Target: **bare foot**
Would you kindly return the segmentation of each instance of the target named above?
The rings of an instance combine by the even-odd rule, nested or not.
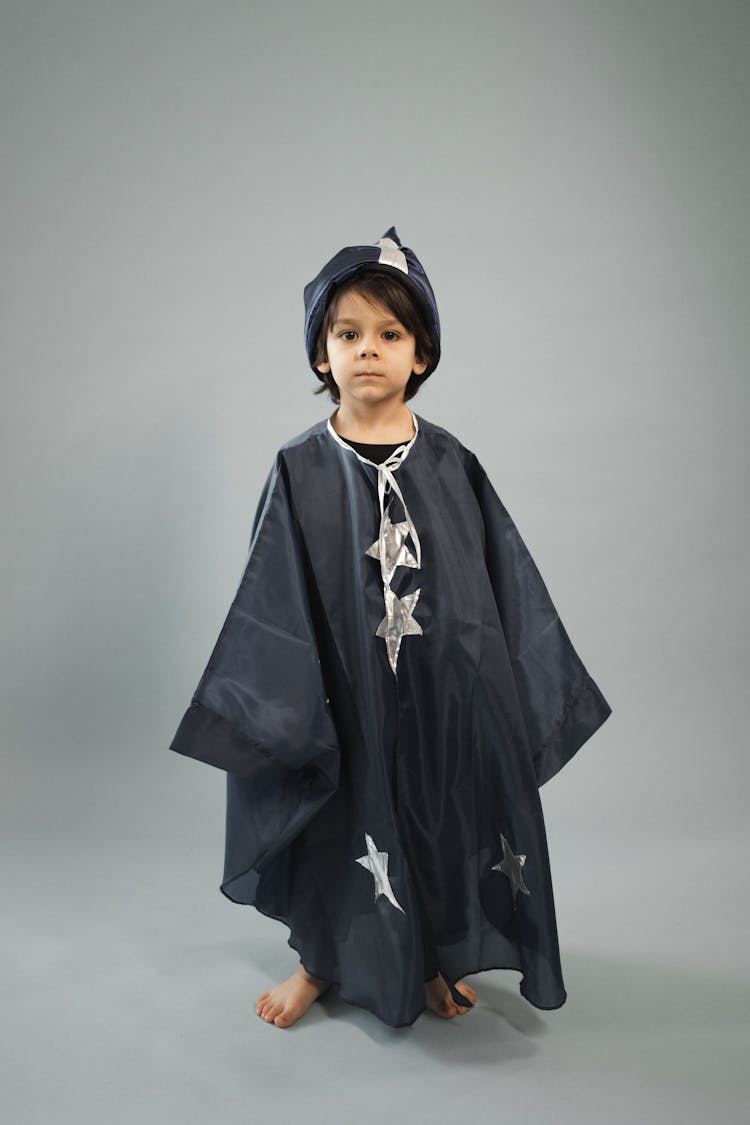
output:
[[[307,1011],[310,1006],[329,986],[329,982],[313,976],[300,964],[295,973],[286,980],[260,995],[256,1002],[256,1013],[268,1022],[272,1022],[277,1026],[286,1028],[293,1024]]]
[[[458,1005],[454,1000],[450,988],[440,973],[435,979],[425,982],[426,998],[427,1007],[441,1018],[453,1018],[457,1014],[464,1014],[471,1010],[470,1006]],[[476,991],[464,982],[457,982],[456,989],[469,999],[473,1004],[476,1000]]]

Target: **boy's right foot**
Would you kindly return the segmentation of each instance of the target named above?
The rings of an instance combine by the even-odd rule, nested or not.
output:
[[[330,982],[313,977],[301,964],[293,975],[272,989],[261,994],[256,1001],[256,1013],[267,1022],[271,1022],[280,1027],[288,1027],[295,1023],[308,1009],[313,1002],[330,986]]]

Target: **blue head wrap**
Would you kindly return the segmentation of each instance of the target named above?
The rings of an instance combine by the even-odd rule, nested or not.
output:
[[[433,360],[426,370],[425,378],[435,369],[440,357],[440,323],[434,293],[422,265],[412,250],[402,245],[393,226],[374,244],[345,247],[326,263],[319,273],[304,289],[305,320],[304,331],[306,351],[311,368],[322,382],[324,378],[314,365],[315,347],[332,289],[346,278],[367,266],[390,266],[400,271],[400,280],[412,293],[427,315],[428,322],[431,326],[435,349]]]

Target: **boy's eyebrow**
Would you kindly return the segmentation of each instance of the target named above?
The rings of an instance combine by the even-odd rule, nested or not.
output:
[[[340,324],[355,324],[357,323],[356,319],[350,318],[336,318],[333,323],[332,327],[335,327]],[[393,324],[400,325],[401,323],[397,318],[393,317],[378,322],[381,326]]]

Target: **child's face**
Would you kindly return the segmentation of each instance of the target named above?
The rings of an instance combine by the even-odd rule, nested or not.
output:
[[[428,364],[415,359],[415,335],[406,329],[387,306],[378,301],[372,304],[358,293],[349,290],[340,297],[334,320],[326,340],[327,360],[317,366],[322,374],[330,371],[338,387],[342,406],[351,400],[363,405],[380,404],[389,399],[404,402],[404,391],[412,373],[423,374]]]

